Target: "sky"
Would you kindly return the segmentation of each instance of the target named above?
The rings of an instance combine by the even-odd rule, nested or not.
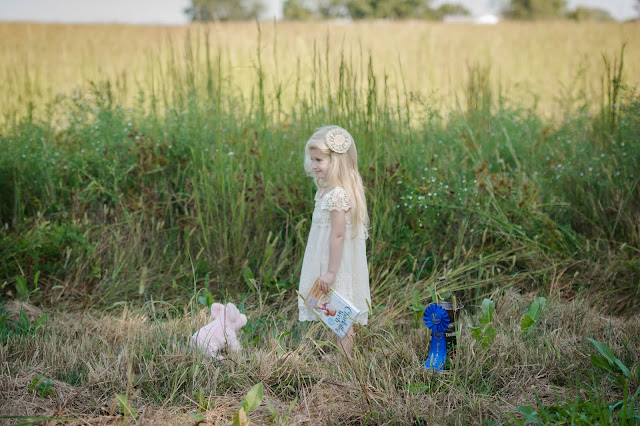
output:
[[[191,4],[191,0],[0,0],[0,21],[24,21],[78,23],[100,22],[105,23],[153,24],[185,24],[188,20],[183,10]],[[615,19],[624,20],[639,16],[634,7],[636,0],[568,0],[569,9],[573,9],[577,6],[598,7],[609,11]],[[442,3],[461,3],[476,15],[499,11],[501,5],[509,0],[434,0],[433,5],[436,6]],[[265,18],[281,17],[282,0],[265,0],[268,6]]]

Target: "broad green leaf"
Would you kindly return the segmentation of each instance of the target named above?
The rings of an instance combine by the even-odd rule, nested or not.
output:
[[[493,322],[493,317],[495,310],[495,302],[489,299],[485,298],[482,303],[482,316],[481,321],[483,325]]]
[[[527,315],[522,319],[521,326],[521,331],[524,332],[530,328],[531,326],[535,324],[535,321],[528,315]]]
[[[130,415],[136,422],[137,420],[136,413],[129,403],[126,396],[121,394],[116,394],[115,397],[119,404],[122,408],[125,414],[126,415]]]
[[[620,371],[627,377],[631,379],[632,375],[629,369],[617,358],[612,350],[605,344],[594,340],[590,338],[586,338],[595,345],[598,350],[604,357],[612,367],[617,366]],[[593,354],[592,357],[593,360]]]
[[[246,426],[250,424],[246,413],[243,407],[240,408],[240,409],[233,414],[232,421],[232,426]]]
[[[606,344],[602,343],[590,338],[587,338],[597,349],[612,365],[616,363],[615,362],[616,358],[614,353]]]
[[[515,407],[514,410],[520,412],[524,418],[525,424],[530,423],[539,424],[538,415],[538,414],[534,409],[533,407],[529,406],[518,406],[520,407]]]
[[[537,297],[532,303],[529,308],[527,312],[527,315],[533,319],[534,323],[538,321],[541,313],[543,305],[546,303],[546,298],[542,297]]]
[[[596,355],[592,354],[590,358],[591,358],[591,363],[593,366],[612,373],[614,372],[613,366],[609,362],[607,359],[601,356]]]
[[[418,290],[414,290],[412,300],[412,304],[410,308],[414,311],[423,311],[424,307],[422,306]]]
[[[478,341],[482,339],[482,327],[480,326],[475,327],[469,326],[468,327],[472,330],[472,336],[475,340],[479,340]]]
[[[251,412],[256,408],[262,403],[263,391],[263,386],[262,381],[252,387],[248,392],[245,397],[242,405],[246,412],[247,413]]]

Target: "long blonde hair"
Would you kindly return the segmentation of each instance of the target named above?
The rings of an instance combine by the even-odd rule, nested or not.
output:
[[[357,159],[357,150],[354,142],[345,153],[338,153],[331,150],[325,142],[326,133],[334,129],[340,129],[348,134],[347,130],[335,125],[328,125],[320,128],[310,137],[305,146],[304,167],[308,175],[314,177],[314,182],[319,189],[332,188],[339,186],[345,190],[352,204],[351,208],[352,212],[351,221],[354,231],[353,236],[358,235],[361,224],[364,229],[364,239],[368,236],[369,221],[363,184],[361,176],[358,170]],[[315,176],[311,168],[310,150],[315,149],[331,157],[331,163],[328,169],[326,179]]]

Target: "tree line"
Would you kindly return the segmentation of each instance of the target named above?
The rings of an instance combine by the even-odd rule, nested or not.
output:
[[[409,19],[442,20],[447,15],[470,15],[470,11],[460,4],[445,3],[437,7],[432,7],[432,0],[285,0],[283,6],[283,19],[292,20],[346,19],[358,20],[363,19],[390,19],[394,20]],[[505,18],[519,20],[572,19],[577,21],[596,20],[603,21],[614,20],[608,12],[599,8],[578,7],[572,11],[567,10],[567,0],[509,0],[500,12]],[[191,6],[185,10],[191,21],[200,22],[235,20],[257,20],[266,10],[265,0],[192,0]]]

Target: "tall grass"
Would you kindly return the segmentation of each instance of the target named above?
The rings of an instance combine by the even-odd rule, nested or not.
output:
[[[605,295],[616,311],[628,311],[638,304],[638,198],[637,92],[623,88],[621,68],[611,77],[605,60],[607,84],[616,84],[616,102],[602,103],[603,110],[617,109],[599,121],[580,108],[559,124],[540,117],[533,109],[511,106],[504,93],[493,91],[490,68],[481,64],[468,65],[464,105],[444,116],[419,94],[399,91],[384,75],[377,75],[374,54],[341,54],[335,63],[330,38],[314,47],[312,85],[306,88],[302,73],[296,73],[297,101],[288,108],[263,92],[268,81],[261,50],[256,51],[254,70],[256,83],[248,100],[237,93],[225,68],[225,54],[209,45],[210,34],[197,31],[185,38],[185,45],[146,56],[150,86],[139,85],[134,106],[122,106],[131,89],[117,79],[96,82],[70,96],[60,96],[46,107],[47,116],[28,115],[2,130],[0,169],[3,196],[0,213],[5,233],[0,244],[5,294],[12,294],[15,276],[33,277],[39,270],[45,299],[75,299],[110,302],[132,298],[158,297],[185,300],[203,286],[222,295],[250,290],[254,278],[262,290],[278,292],[295,288],[312,207],[313,187],[300,168],[302,144],[318,125],[337,122],[350,130],[357,141],[372,221],[369,257],[374,295],[400,297],[421,290],[436,276],[449,275],[449,291],[466,291],[464,297],[479,297],[500,282],[570,294],[584,289]],[[337,87],[332,85],[335,68],[339,74]],[[603,135],[610,135],[614,143],[603,143]]]

